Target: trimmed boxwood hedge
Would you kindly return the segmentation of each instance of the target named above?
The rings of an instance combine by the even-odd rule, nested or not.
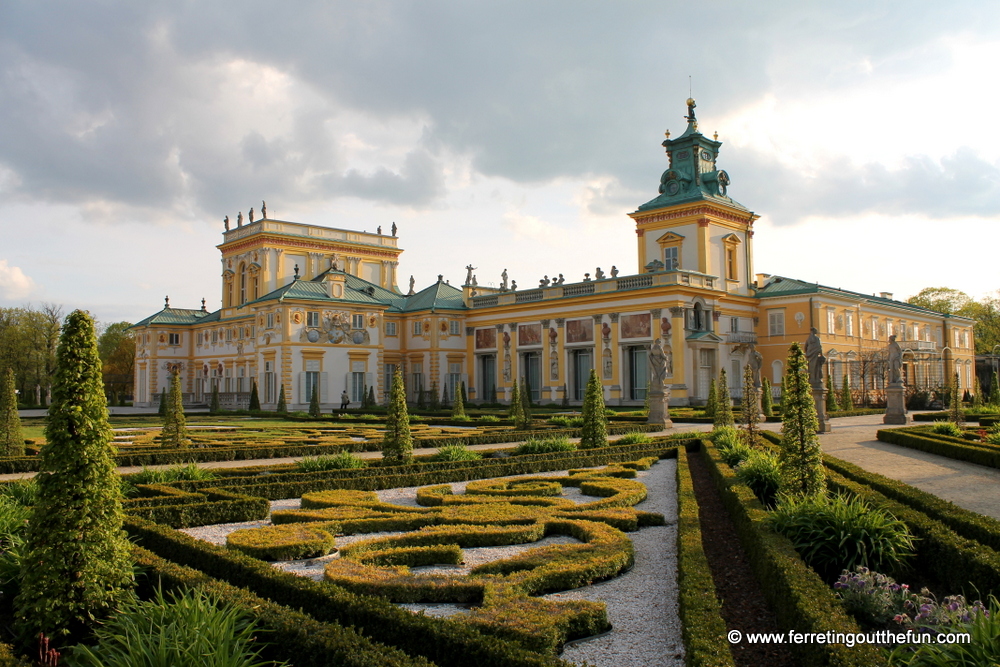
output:
[[[335,542],[333,535],[320,527],[297,524],[240,529],[228,534],[226,540],[227,547],[266,561],[294,560],[324,556],[333,550]]]
[[[885,429],[877,431],[877,437],[880,441],[989,467],[1000,468],[1000,448],[987,445],[975,445],[956,438],[945,436],[940,437],[926,431],[915,431],[911,429]]]
[[[722,500],[729,512],[755,575],[776,616],[779,626],[785,631],[794,630],[805,633],[856,633],[861,631],[855,620],[847,613],[831,588],[825,584],[818,574],[804,563],[789,540],[766,527],[763,520],[767,513],[750,488],[736,482],[734,471],[722,461],[716,448],[707,440],[702,440],[702,454],[718,487]],[[868,645],[850,647],[838,644],[789,644],[804,665],[853,666],[859,667],[886,663],[882,649]]]
[[[129,516],[139,517],[178,528],[225,523],[232,523],[266,519],[270,511],[270,504],[267,499],[238,493],[230,489],[204,488],[199,495],[205,496],[205,502],[190,501],[186,496],[171,504],[136,506],[123,503],[124,508]]]
[[[679,591],[679,613],[682,623],[682,633],[685,650],[685,664],[691,667],[731,667],[735,665],[726,636],[727,626],[721,614],[721,604],[716,595],[716,589],[707,557],[704,551],[698,506],[684,448],[679,448],[677,454],[677,469],[678,519],[677,548]]]
[[[333,664],[343,667],[434,667],[433,663],[420,656],[409,656],[398,648],[388,647],[373,641],[352,628],[335,623],[323,623],[293,607],[281,605],[208,575],[198,570],[173,563],[143,548],[135,547],[132,552],[135,562],[146,574],[139,579],[139,593],[144,597],[151,595],[157,585],[168,591],[183,587],[201,589],[222,602],[236,607],[256,620],[263,640],[262,658],[277,661],[291,661],[297,667],[326,667]]]

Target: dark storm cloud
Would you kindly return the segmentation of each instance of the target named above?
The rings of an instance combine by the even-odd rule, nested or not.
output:
[[[618,184],[594,193],[594,208],[638,203],[654,196],[663,153],[656,145],[665,127],[680,128],[688,73],[694,76],[695,96],[722,114],[777,88],[830,90],[852,85],[856,73],[829,64],[869,55],[904,77],[920,74],[911,61],[929,37],[950,29],[992,25],[988,9],[977,5],[874,8],[867,3],[803,6],[799,3],[395,2],[231,3],[37,2],[10,0],[0,5],[0,162],[15,173],[20,185],[14,196],[68,203],[104,200],[138,206],[228,210],[236,200],[358,197],[387,204],[427,206],[444,193],[443,162],[445,153],[467,154],[477,172],[527,183],[587,175],[610,176]],[[961,196],[954,189],[933,185],[942,177],[978,191],[968,206],[990,205],[995,181],[989,170],[963,175],[964,163],[921,164],[919,159],[900,173],[878,174],[878,168],[840,170],[827,181],[809,183],[779,169],[772,177],[789,186],[779,194],[760,194],[790,217],[810,205],[850,211],[904,203],[909,192]],[[217,111],[255,104],[255,99],[223,95],[214,65],[239,60],[269,66],[307,84],[317,99],[291,111],[291,132],[275,134],[267,122],[225,141],[231,116]],[[421,138],[395,149],[395,163],[362,167],[348,162],[328,121],[347,111],[378,125],[426,123]],[[791,61],[782,54],[793,46],[798,57]]]

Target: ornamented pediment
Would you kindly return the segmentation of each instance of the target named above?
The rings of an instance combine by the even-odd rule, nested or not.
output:
[[[683,243],[685,236],[669,231],[659,237],[656,241],[661,246],[673,245]]]

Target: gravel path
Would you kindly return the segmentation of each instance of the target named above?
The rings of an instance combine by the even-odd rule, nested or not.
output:
[[[675,460],[663,460],[636,477],[647,486],[650,495],[637,509],[662,513],[669,525],[644,528],[629,535],[635,547],[635,565],[632,570],[612,580],[579,589],[544,596],[551,600],[589,600],[605,602],[613,629],[605,635],[570,643],[562,655],[563,659],[576,664],[586,663],[600,667],[650,667],[683,666],[683,647],[677,605]],[[464,565],[413,568],[413,572],[463,575],[476,565],[509,557],[543,546],[578,542],[572,537],[555,535],[531,544],[463,549]],[[182,529],[188,535],[217,544],[225,544],[226,535],[237,529],[270,525],[268,520]],[[274,563],[275,567],[318,580],[323,580],[323,567],[329,558]],[[400,605],[412,611],[440,617],[468,613],[469,605],[424,603]],[[405,506],[416,506],[416,487],[377,491],[382,501]],[[384,532],[337,537],[337,545],[342,546],[361,540],[396,534]],[[562,496],[578,503],[594,500],[573,487],[566,487]],[[300,499],[272,500],[271,510],[298,509]],[[466,483],[451,484],[454,493],[464,493]],[[531,476],[563,476],[567,471],[555,471]]]

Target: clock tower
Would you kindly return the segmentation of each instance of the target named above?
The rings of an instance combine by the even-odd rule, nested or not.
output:
[[[643,204],[630,215],[637,223],[639,271],[673,271],[696,272],[712,279],[710,283],[728,293],[749,295],[753,273],[751,240],[753,223],[757,216],[728,195],[730,178],[727,172],[718,168],[717,159],[722,142],[699,133],[695,99],[687,99],[686,131],[673,140],[668,131],[662,144],[668,156],[668,168],[661,174],[657,197]]]

